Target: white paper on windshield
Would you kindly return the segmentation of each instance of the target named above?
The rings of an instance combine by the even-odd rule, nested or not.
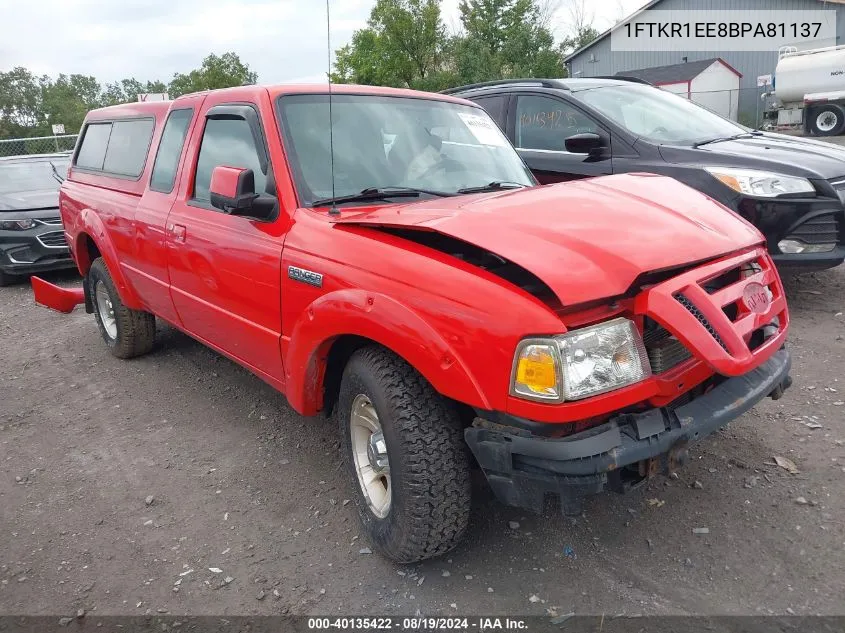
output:
[[[474,114],[464,113],[459,113],[460,117],[478,142],[485,145],[502,146],[506,145],[506,140],[501,132],[494,122],[488,118]]]

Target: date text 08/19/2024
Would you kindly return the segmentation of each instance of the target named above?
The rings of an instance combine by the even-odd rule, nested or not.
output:
[[[308,618],[308,629],[316,631],[325,630],[370,630],[437,631],[441,630],[466,631],[528,630],[528,624],[524,619],[504,617],[425,617],[420,616],[399,618],[389,617],[360,617]]]

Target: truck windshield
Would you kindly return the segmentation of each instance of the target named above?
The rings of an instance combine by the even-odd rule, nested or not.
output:
[[[283,132],[301,200],[306,206],[323,199],[354,195],[371,189],[410,188],[453,194],[465,189],[506,182],[514,186],[536,184],[532,176],[510,143],[486,113],[479,108],[431,99],[340,94],[331,96],[332,128],[330,135],[328,94],[315,95],[290,95],[279,98]],[[332,175],[332,142],[334,147],[334,179]]]
[[[52,157],[50,158],[25,159],[5,161],[0,161],[0,193],[4,194],[43,191],[58,190],[59,184],[52,174],[51,161],[61,176],[66,174],[69,164],[69,157]]]
[[[707,140],[734,136],[748,132],[747,128],[741,126],[685,98],[661,89],[643,85],[628,85],[624,86],[608,86],[573,92],[573,96],[633,134],[656,143],[679,145],[690,145]]]

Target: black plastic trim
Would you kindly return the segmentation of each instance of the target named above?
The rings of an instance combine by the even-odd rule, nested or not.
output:
[[[567,85],[557,80],[551,79],[536,79],[524,78],[522,79],[502,79],[476,83],[448,89],[441,91],[441,94],[459,96],[463,93],[482,88],[505,86],[537,86],[545,88],[558,89],[568,91],[569,89]]]
[[[800,253],[794,254],[776,253],[772,253],[771,256],[779,270],[799,272],[806,272],[823,270],[835,267],[845,262],[845,245],[840,245],[830,251],[817,253]]]
[[[570,488],[579,486],[588,493],[600,492],[621,469],[645,460],[665,456],[675,448],[700,440],[745,413],[757,403],[777,390],[790,386],[791,356],[783,347],[763,364],[744,375],[726,380],[705,394],[675,409],[657,408],[635,414],[620,414],[603,425],[563,438],[552,438],[479,426],[465,428],[465,439],[500,500],[511,505],[536,509],[544,493],[551,491],[565,496]]]

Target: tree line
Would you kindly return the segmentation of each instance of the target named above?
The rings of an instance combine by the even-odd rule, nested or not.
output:
[[[554,0],[462,0],[459,4],[460,32],[450,34],[442,18],[440,0],[376,0],[366,27],[354,33],[351,42],[336,51],[332,80],[339,83],[371,84],[427,90],[440,90],[466,84],[502,78],[531,77],[558,78],[567,74],[562,61],[565,53],[587,44],[598,36],[598,32],[584,19],[576,20],[571,35],[556,43],[550,26],[556,4]],[[571,13],[584,17],[584,0],[573,0]]]
[[[89,110],[100,107],[136,101],[139,93],[168,93],[171,98],[198,91],[257,83],[257,75],[234,53],[228,52],[221,55],[210,54],[202,62],[200,67],[187,73],[176,73],[168,83],[159,80],[142,82],[133,77],[102,85],[95,77],[78,74],[61,74],[55,79],[45,75],[37,77],[25,67],[17,67],[7,72],[0,72],[0,139],[52,135],[52,124],[63,124],[67,133],[76,133],[80,128],[85,115]]]

